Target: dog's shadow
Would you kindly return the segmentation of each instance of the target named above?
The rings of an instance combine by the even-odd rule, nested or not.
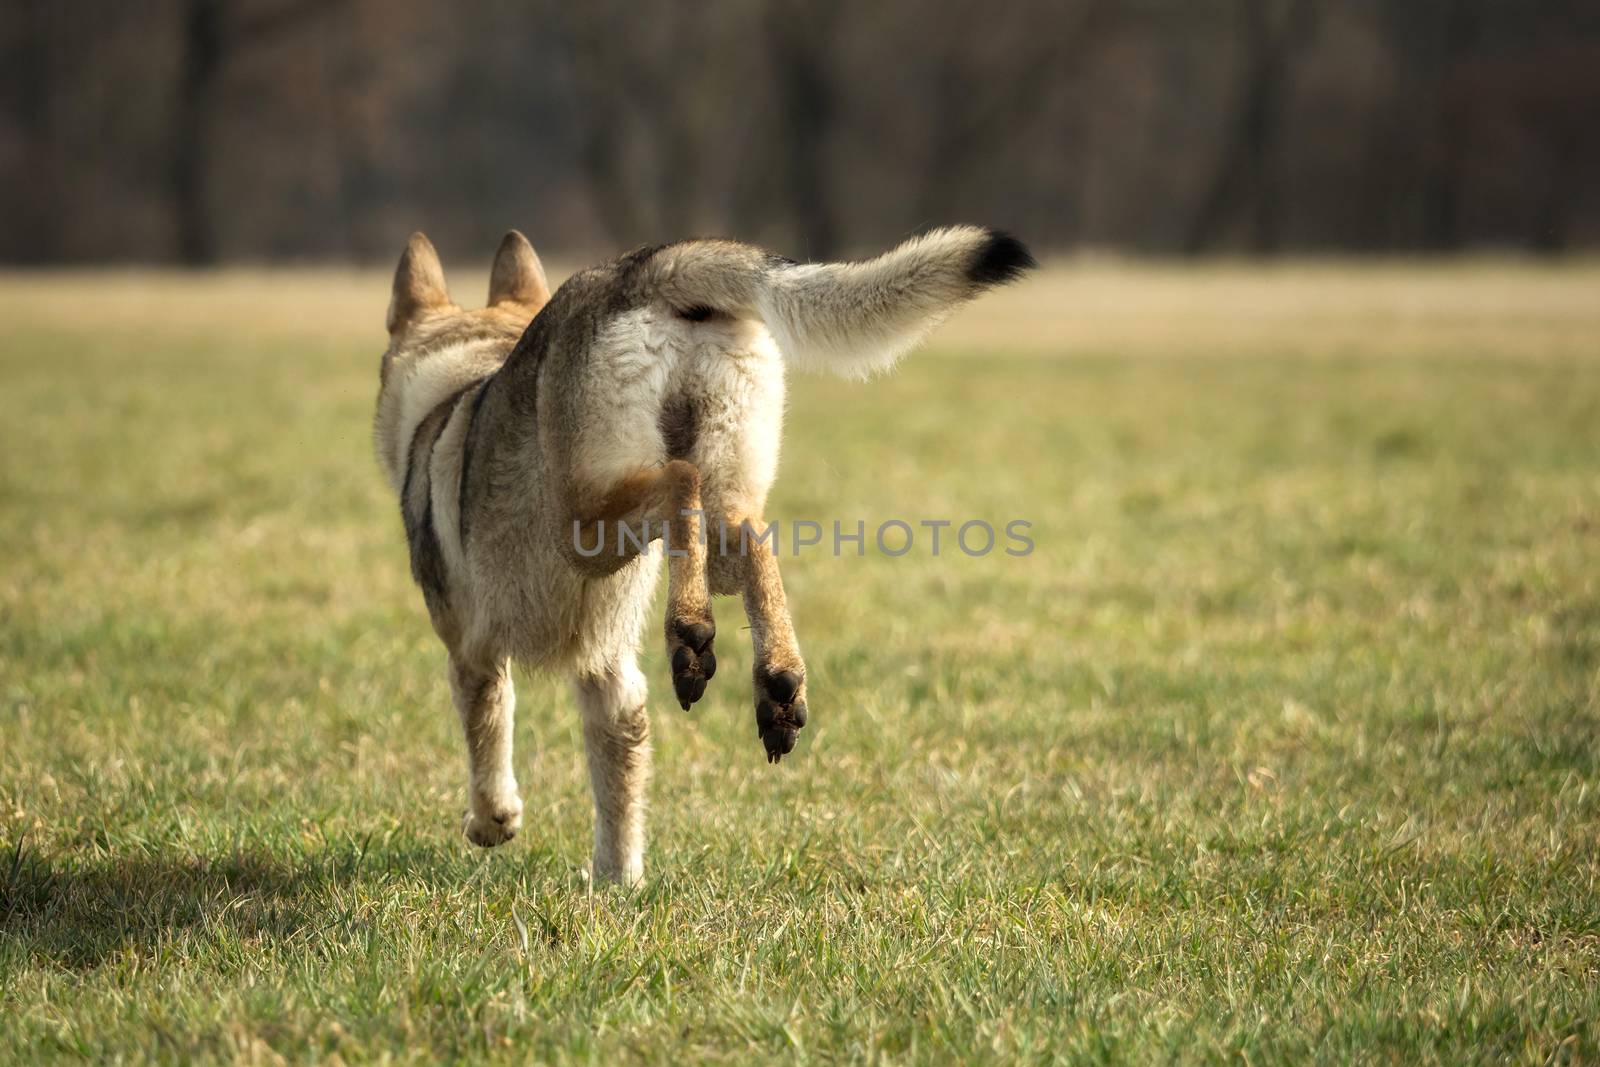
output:
[[[419,846],[368,857],[364,849],[335,847],[290,859],[264,851],[232,851],[212,856],[166,851],[141,854],[49,857],[22,853],[0,857],[0,938],[14,952],[71,969],[92,969],[127,953],[142,957],[194,936],[217,943],[288,942],[314,936],[348,909],[351,888],[372,887],[398,876],[444,883],[461,876],[460,859],[439,848]]]

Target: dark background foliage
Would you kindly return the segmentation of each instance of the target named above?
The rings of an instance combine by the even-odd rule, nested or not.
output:
[[[509,224],[523,227],[542,248],[572,255],[695,233],[737,234],[807,258],[868,249],[933,222],[967,220],[1009,226],[1044,248],[1109,247],[1143,252],[1444,251],[1486,247],[1556,252],[1600,243],[1600,6],[1589,0],[893,0],[767,0],[430,3],[414,0],[7,0],[0,24],[0,260],[13,263],[387,260],[411,228],[427,228],[451,257],[486,249]]]

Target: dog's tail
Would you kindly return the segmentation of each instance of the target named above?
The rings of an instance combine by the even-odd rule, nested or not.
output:
[[[991,288],[1008,282],[1036,264],[1023,243],[1003,232],[971,226],[954,226],[931,231],[871,260],[851,263],[796,264],[738,243],[715,241],[690,242],[661,249],[652,259],[651,270],[658,293],[680,313],[691,318],[719,315],[758,318],[768,327],[787,361],[797,367],[862,378],[889,368],[960,304]]]

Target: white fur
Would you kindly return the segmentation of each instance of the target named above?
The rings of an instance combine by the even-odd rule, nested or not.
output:
[[[692,461],[702,474],[707,512],[716,514],[729,505],[738,512],[759,514],[777,470],[785,389],[783,360],[771,335],[759,321],[727,319],[691,324],[660,308],[649,307],[619,315],[596,339],[584,372],[594,382],[592,416],[576,429],[573,451],[576,479],[581,485],[608,486],[629,475],[660,464],[666,458],[659,420],[667,396],[686,398],[698,415]]]
[[[398,379],[382,391],[378,418],[379,452],[392,487],[398,492],[403,488],[409,451],[416,428],[437,405],[470,382],[494,371],[504,356],[503,349],[480,342],[448,345],[396,366],[393,372]]]
[[[595,340],[583,373],[589,381],[593,417],[577,428],[573,449],[575,479],[579,485],[605,487],[662,461],[663,446],[658,420],[668,383],[682,355],[686,339],[653,308],[641,308],[615,317]]]
[[[968,277],[969,263],[991,235],[972,226],[936,230],[865,262],[803,265],[775,269],[757,300],[757,309],[789,361],[801,370],[823,370],[849,378],[864,378],[889,369],[974,292]]]
[[[641,879],[643,872],[645,797],[651,759],[646,701],[648,684],[631,656],[607,673],[578,678],[574,687],[582,715],[595,812],[593,866],[597,878],[632,885]]]

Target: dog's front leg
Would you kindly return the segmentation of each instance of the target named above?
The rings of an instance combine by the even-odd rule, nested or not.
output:
[[[799,731],[807,722],[805,669],[788,608],[773,544],[756,533],[766,526],[746,517],[731,526],[740,531],[737,550],[743,577],[742,592],[754,648],[755,713],[758,732],[770,762],[775,763],[794,748]]]
[[[499,845],[515,836],[521,826],[522,805],[512,767],[514,696],[508,661],[503,659],[496,664],[479,667],[452,655],[449,672],[452,692],[463,726],[468,753],[470,809],[466,819],[465,834],[474,844],[486,847]]]
[[[642,877],[645,793],[651,758],[645,680],[630,655],[605,673],[576,675],[574,683],[581,712],[595,811],[593,870],[596,880],[633,885]]]

